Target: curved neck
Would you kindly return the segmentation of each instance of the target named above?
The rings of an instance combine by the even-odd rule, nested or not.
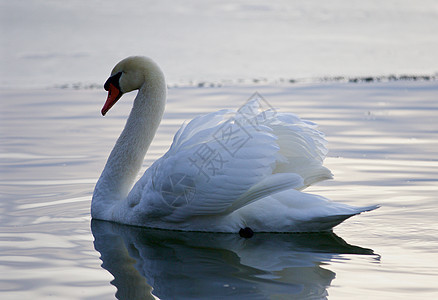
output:
[[[103,202],[108,203],[126,198],[134,182],[141,167],[146,153],[152,141],[161,120],[164,110],[166,99],[166,88],[164,77],[158,76],[149,79],[142,85],[134,101],[133,107],[125,126],[112,151],[97,184],[93,195],[92,214],[96,216],[94,210],[105,211],[105,207],[96,208],[97,202]]]

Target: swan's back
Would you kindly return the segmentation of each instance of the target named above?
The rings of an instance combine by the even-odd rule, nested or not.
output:
[[[214,218],[220,219],[252,203],[284,190],[294,189],[298,190],[318,181],[332,177],[330,171],[321,165],[327,152],[326,142],[322,133],[317,130],[315,124],[302,120],[293,114],[281,114],[271,110],[261,111],[258,98],[249,102],[237,111],[224,110],[197,117],[179,129],[168,152],[150,167],[128,196],[131,223],[137,225],[149,224],[150,226],[198,230],[195,219]]]

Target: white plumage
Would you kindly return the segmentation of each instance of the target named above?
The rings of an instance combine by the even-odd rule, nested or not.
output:
[[[134,225],[169,229],[223,232],[238,232],[242,228],[248,227],[255,231],[282,232],[328,231],[349,217],[359,213],[377,208],[377,206],[357,207],[336,203],[319,196],[303,193],[298,191],[314,183],[331,177],[330,171],[322,165],[327,152],[325,136],[316,129],[316,125],[292,114],[278,113],[273,109],[263,110],[261,106],[263,100],[258,94],[237,111],[224,110],[197,117],[179,129],[168,152],[154,163],[128,193],[161,118],[166,96],[164,78],[157,65],[149,59],[141,57],[132,57],[118,63],[106,85],[110,94],[105,107],[111,107],[123,92],[140,89],[125,128],[111,154],[93,195],[92,217]]]

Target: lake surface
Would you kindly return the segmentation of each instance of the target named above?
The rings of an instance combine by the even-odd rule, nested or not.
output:
[[[278,0],[274,1],[254,0],[225,1],[221,0],[187,0],[183,2],[172,0],[151,1],[131,0],[121,3],[117,0],[97,0],[61,2],[57,1],[25,0],[16,1],[0,0],[1,9],[0,28],[0,87],[33,87],[87,85],[102,84],[114,64],[129,55],[146,55],[155,59],[162,67],[169,83],[176,83],[201,80],[208,81],[263,79],[275,80],[280,78],[293,79],[333,76],[366,76],[412,74],[433,74],[438,71],[438,40],[436,32],[438,25],[438,5],[436,0],[396,1],[318,0],[300,1]]]
[[[182,123],[199,114],[223,108],[238,108],[257,90],[277,111],[292,112],[317,123],[326,134],[330,150],[325,165],[334,172],[335,178],[306,189],[336,201],[358,206],[380,204],[380,209],[349,219],[335,229],[333,234],[257,234],[249,240],[233,234],[186,233],[138,228],[91,220],[89,211],[93,188],[128,114],[134,94],[127,94],[104,119],[99,113],[107,94],[103,90],[45,89],[1,90],[0,123],[0,299],[149,299],[232,298],[247,299],[432,299],[438,297],[438,212],[438,81],[398,81],[393,82],[353,83],[340,82],[304,84],[234,85],[207,88],[185,87],[170,89],[165,116],[145,160],[143,171],[167,150],[174,134]]]

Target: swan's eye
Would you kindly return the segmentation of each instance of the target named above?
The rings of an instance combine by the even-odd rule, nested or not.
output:
[[[107,92],[109,89],[110,84],[113,84],[119,91],[120,89],[120,85],[119,81],[121,76],[123,73],[124,72],[119,72],[114,75],[108,78],[104,85],[104,88]]]

